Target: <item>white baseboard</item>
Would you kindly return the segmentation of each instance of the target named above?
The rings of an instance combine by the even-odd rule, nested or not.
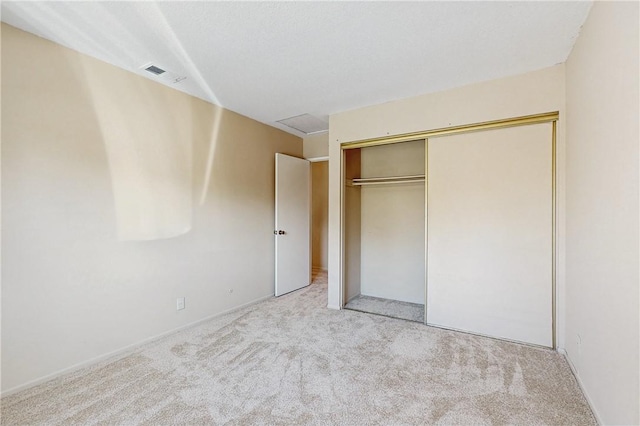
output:
[[[565,349],[559,348],[556,350],[564,357],[568,364],[588,404],[599,426],[604,424],[601,419],[587,391],[581,380],[580,376],[571,359]]]
[[[239,310],[256,304],[272,298],[275,294],[271,294],[216,314],[211,315],[201,319],[145,339],[104,354],[76,364],[58,371],[54,372],[7,390],[0,393],[0,397],[4,397],[24,390],[89,366],[116,356],[124,354],[146,344],[183,330],[191,328],[210,320]]]

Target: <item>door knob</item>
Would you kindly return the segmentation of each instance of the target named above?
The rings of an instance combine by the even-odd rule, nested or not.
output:
[[[279,230],[278,233],[280,235],[284,235],[285,233],[285,231],[281,230]]]

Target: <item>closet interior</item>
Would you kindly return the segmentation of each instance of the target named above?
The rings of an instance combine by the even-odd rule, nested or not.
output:
[[[351,149],[345,151],[345,188],[344,192],[345,240],[344,308],[424,323],[425,304],[425,140],[418,140],[393,144]]]

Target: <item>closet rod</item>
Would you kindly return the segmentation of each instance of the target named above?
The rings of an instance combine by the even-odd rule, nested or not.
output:
[[[366,182],[362,182],[358,183],[354,182],[352,186],[359,186],[380,185],[384,185],[399,184],[410,183],[423,182],[426,180],[422,179],[416,179],[412,180],[406,180],[388,181]]]
[[[379,177],[367,178],[353,178],[351,182],[353,186],[375,185],[392,184],[404,183],[421,182],[425,182],[425,175],[410,175],[406,176]]]
[[[382,177],[360,178],[353,178],[354,183],[357,182],[380,181],[393,180],[399,180],[418,179],[422,178],[423,180],[425,177],[424,173],[420,175],[414,175],[396,176]]]

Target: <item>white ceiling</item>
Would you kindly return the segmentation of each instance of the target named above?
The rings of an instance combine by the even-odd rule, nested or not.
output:
[[[159,78],[139,68],[145,64],[152,63],[174,74],[188,77],[180,83],[161,82],[239,113],[298,135],[302,134],[275,121],[307,113],[325,120],[333,113],[548,67],[565,61],[591,6],[591,2],[270,2],[184,2],[180,1],[116,2],[2,2],[2,21],[94,57],[153,79]]]

